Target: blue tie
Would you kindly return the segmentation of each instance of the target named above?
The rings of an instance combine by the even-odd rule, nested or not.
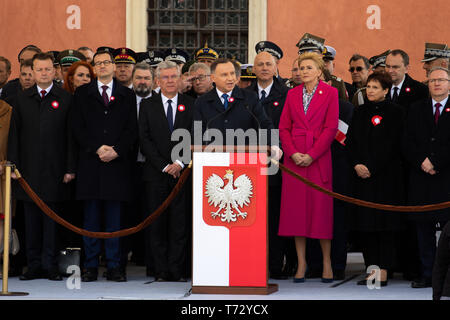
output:
[[[173,112],[171,102],[172,104],[172,100],[168,100],[167,103],[168,103],[167,114],[167,119],[169,127],[170,132],[173,132],[174,127],[173,124]]]
[[[263,102],[266,97],[266,93],[265,90],[262,90],[261,93],[261,97],[260,102]]]
[[[224,106],[225,110],[227,109],[228,105],[228,96],[226,93],[222,95],[222,97],[224,100]]]

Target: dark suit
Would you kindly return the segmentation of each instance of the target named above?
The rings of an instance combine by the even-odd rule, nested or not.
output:
[[[135,160],[133,150],[138,136],[136,104],[136,98],[133,91],[121,85],[114,79],[110,102],[105,106],[98,88],[98,82],[95,80],[76,89],[74,97],[74,110],[72,118],[72,126],[74,135],[79,147],[77,178],[77,199],[85,201],[84,227],[91,231],[100,231],[100,222],[101,212],[105,211],[105,231],[110,232],[117,231],[120,227],[121,206],[123,201],[129,201],[131,196],[131,165]],[[98,268],[98,257],[101,248],[99,239],[84,237],[86,260],[84,265],[88,268]],[[110,270],[119,267],[119,238],[105,239],[107,266]],[[103,145],[113,146],[119,157],[109,162],[102,162],[95,152]]]
[[[292,239],[278,236],[278,232],[281,201],[281,174],[280,170],[276,175],[269,176],[269,211],[269,269],[271,276],[276,276],[282,272],[284,255],[288,247],[288,243],[292,241]],[[281,115],[287,94],[289,90],[279,78],[273,77],[273,84],[265,99],[259,100],[265,112],[271,120],[275,129],[278,129]],[[255,82],[245,89],[259,94],[257,81]]]
[[[150,99],[146,99],[141,102],[139,118],[140,149],[146,160],[143,172],[143,178],[146,183],[146,191],[148,199],[147,212],[151,213],[160,206],[174,188],[178,180],[163,171],[166,166],[172,164],[176,159],[171,159],[171,152],[178,141],[171,141],[172,132],[170,131],[166,114],[163,103],[161,94],[155,94]],[[166,280],[177,280],[182,277],[186,277],[185,265],[187,244],[186,229],[187,210],[186,205],[186,187],[184,187],[163,214],[146,230],[146,244],[151,250],[156,278],[162,278]],[[177,105],[172,104],[172,108],[176,108],[173,130],[180,129],[190,130],[192,125],[194,99],[186,95],[178,94]],[[185,143],[190,144],[190,140]]]
[[[405,79],[403,83],[400,91],[398,95],[398,99],[394,102],[404,107],[406,115],[412,103],[428,98],[428,87],[422,83],[417,81],[412,78],[407,74],[405,74]],[[392,101],[391,92],[390,90],[385,98]]]
[[[433,269],[432,278],[433,300],[440,300],[442,296],[450,300],[450,222],[446,224],[441,233],[438,245],[436,257]]]
[[[234,101],[230,101],[227,110],[224,109],[224,105],[219,97],[215,88],[198,98],[195,103],[194,116],[194,121],[201,121],[202,125],[202,134],[208,129],[214,128],[219,130],[224,138],[223,144],[237,145],[238,141],[225,141],[226,133],[226,129],[241,129],[245,131],[249,129],[268,129],[269,131],[267,144],[270,144],[270,129],[274,129],[272,122],[268,117],[258,100],[258,96],[254,93],[247,90],[241,89],[236,86],[233,90],[231,96]],[[205,144],[210,143],[206,141],[201,141]],[[195,145],[200,141],[194,141]],[[247,139],[245,144],[249,144]],[[194,139],[196,138],[194,131]]]
[[[408,195],[408,201],[410,205],[423,205],[444,202],[449,200],[450,188],[450,144],[450,98],[446,103],[436,125],[434,119],[434,110],[431,98],[417,102],[411,105],[408,116],[405,149],[406,157],[410,164],[410,169]],[[432,268],[436,250],[435,227],[437,222],[443,224],[450,219],[450,208],[442,210],[413,215],[416,221],[419,250],[422,267],[422,275],[427,278],[431,278]],[[428,157],[437,173],[433,175],[425,173],[421,168],[421,163]]]
[[[404,272],[406,278],[408,279],[413,277],[419,273],[420,265],[416,232],[416,228],[414,222],[411,222],[404,214],[403,218],[406,230],[397,232],[396,234],[398,246],[398,270]],[[407,116],[411,105],[413,103],[427,98],[429,93],[427,86],[413,79],[407,74],[405,74],[405,78],[395,103],[403,107],[405,116]],[[404,161],[405,165],[404,167],[405,185],[409,184],[408,180],[410,175],[409,171],[411,170],[407,161]],[[386,96],[386,100],[392,101],[391,89]]]
[[[36,85],[26,90],[18,93],[13,110],[8,146],[8,159],[16,165],[24,178],[41,199],[47,203],[56,212],[60,203],[68,199],[69,193],[67,185],[63,183],[65,173],[75,173],[75,162],[68,123],[68,118],[72,103],[71,95],[54,84],[51,89],[42,100]],[[49,271],[56,268],[56,225],[51,219],[44,215],[19,186],[15,187],[15,199],[24,200],[28,267],[34,271],[42,268]]]

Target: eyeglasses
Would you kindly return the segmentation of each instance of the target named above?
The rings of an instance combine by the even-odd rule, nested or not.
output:
[[[446,81],[450,81],[449,79],[442,78],[438,78],[436,79],[431,79],[427,80],[430,81],[428,82],[434,84],[434,83],[438,84],[448,82]]]
[[[364,68],[360,66],[356,67],[355,69],[355,67],[351,67],[349,68],[349,72],[353,73],[356,69],[357,72],[362,72],[360,71],[364,70]]]
[[[103,64],[105,67],[110,65],[111,63],[112,65],[112,61],[108,60],[104,60],[106,61],[101,61],[94,63],[94,66],[101,66]]]
[[[197,80],[202,82],[203,81],[208,77],[211,75],[200,75],[196,77],[190,79],[191,83],[192,82],[198,81]]]
[[[169,79],[172,80],[176,80],[180,77],[177,75],[173,75],[169,76],[161,76],[160,79],[164,81],[168,81]]]

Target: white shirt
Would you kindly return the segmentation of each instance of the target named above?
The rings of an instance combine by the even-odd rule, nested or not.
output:
[[[137,95],[136,94],[137,108],[137,116],[139,120],[140,102],[144,99],[146,99],[151,97],[152,96],[152,92],[151,91],[149,95],[145,97],[141,97]],[[139,147],[138,152],[137,162],[145,162],[145,158],[140,151],[140,149]]]
[[[173,116],[172,118],[174,123],[175,123],[175,120],[178,103],[178,94],[174,97],[170,99],[165,96],[161,92],[161,96],[165,114],[167,118],[168,106],[168,100],[170,100],[173,102],[171,103]],[[175,160],[175,162],[181,166],[181,168],[184,168],[184,164],[180,161],[179,160]],[[162,171],[165,172],[166,169],[169,165],[170,164],[166,165]]]
[[[391,92],[391,98],[393,98],[393,95],[395,91],[395,90],[393,89],[397,87],[398,89],[397,93],[399,97],[401,89],[406,77],[406,75],[405,75],[402,81],[397,85],[392,85]]]
[[[98,87],[100,95],[101,96],[103,92],[103,90],[102,86],[106,85],[109,88],[106,91],[109,100],[111,99],[113,83],[113,80],[111,80],[111,82],[107,84],[104,84],[98,80],[97,83],[98,83]]]
[[[46,96],[49,93],[53,86],[53,81],[50,86],[48,88],[44,89],[40,87],[37,84],[37,89],[40,96],[41,96],[41,91],[44,90],[46,91]]]
[[[436,112],[436,103],[440,103],[442,105],[439,107],[439,111],[440,113],[438,114],[442,115],[443,110],[446,104],[449,97],[447,96],[448,97],[440,102],[435,101],[437,100],[432,99],[433,110],[433,114],[437,113]]]
[[[224,98],[222,96],[224,93],[220,91],[220,90],[216,88],[216,91],[218,95],[221,100],[222,104],[226,103],[225,102]],[[232,95],[232,91],[231,91],[225,94],[229,95],[228,96],[228,100]]]
[[[257,84],[258,92],[259,99],[263,98],[262,97],[262,93],[261,93],[263,89],[265,92],[265,96],[267,99],[268,95],[269,97],[270,91],[273,85],[273,80],[270,85],[265,88],[262,88],[259,84],[259,83]]]

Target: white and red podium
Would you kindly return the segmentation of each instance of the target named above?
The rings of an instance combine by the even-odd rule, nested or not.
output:
[[[268,187],[267,180],[267,148],[233,147],[232,152],[203,152],[203,147],[193,147],[193,244],[192,293],[213,294],[269,294],[278,290],[278,286],[274,284],[268,284],[268,256],[267,193]]]

